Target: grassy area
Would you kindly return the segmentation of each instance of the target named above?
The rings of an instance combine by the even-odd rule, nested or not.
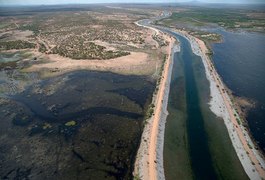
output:
[[[0,29],[5,28],[9,26],[10,26],[10,24],[6,22],[7,23],[1,23],[0,25]]]
[[[75,59],[109,59],[128,55],[129,53],[125,49],[129,49],[132,47],[138,47],[136,51],[143,50],[146,36],[146,32],[140,27],[139,27],[133,23],[139,19],[147,18],[147,15],[140,13],[142,10],[133,11],[122,9],[115,9],[98,6],[93,6],[93,9],[89,6],[82,6],[76,5],[76,7],[61,6],[51,7],[36,7],[32,9],[28,7],[21,8],[17,7],[13,9],[2,9],[2,18],[3,24],[6,24],[12,20],[12,26],[0,26],[1,32],[9,32],[12,30],[19,30],[18,32],[29,30],[33,32],[33,34],[25,38],[31,42],[40,43],[39,52],[47,52],[46,48],[39,42],[45,42],[46,45],[54,49],[50,52]],[[12,38],[12,33],[8,33],[6,38]],[[104,45],[95,43],[95,41],[102,41]],[[105,43],[112,47],[108,49],[104,44]]]
[[[18,28],[18,29],[23,31],[28,30],[33,31],[34,34],[37,35],[39,34],[40,30],[39,24],[38,23],[34,21],[33,23],[23,25]]]
[[[180,24],[187,28],[190,26],[206,26],[212,23],[219,25],[228,29],[238,29],[242,28],[247,30],[254,31],[265,32],[265,27],[264,29],[265,21],[265,13],[260,10],[239,9],[225,8],[204,8],[193,7],[187,8],[179,12],[173,12],[172,16],[168,18],[164,19],[157,23],[161,23],[168,26],[176,26],[176,24]]]
[[[104,50],[107,49],[103,46],[98,45],[92,42],[85,42],[81,39],[75,38],[72,42],[70,41],[62,46],[60,46],[53,48],[52,53],[61,55],[62,56],[69,57],[73,59],[109,59],[127,55],[131,54],[129,52],[121,51]]]
[[[15,40],[17,41],[7,41],[1,42],[0,40],[0,50],[4,50],[19,49],[26,49],[35,48],[35,44],[33,43],[32,43],[25,41],[19,40]]]
[[[39,43],[39,47],[38,51],[43,53],[47,51],[47,50],[46,46],[42,43]]]
[[[205,32],[206,31],[190,31],[189,34],[198,38],[206,42],[219,42],[223,39],[222,38],[220,34]]]

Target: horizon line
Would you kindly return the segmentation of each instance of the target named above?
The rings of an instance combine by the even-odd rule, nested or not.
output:
[[[116,4],[137,4],[141,5],[147,4],[145,5],[160,4],[188,4],[190,5],[195,4],[193,5],[204,4],[212,5],[216,4],[229,5],[265,5],[265,2],[255,2],[239,3],[231,2],[233,3],[217,2],[211,2],[191,1],[188,1],[184,2],[100,2],[82,3],[67,3],[49,4],[11,4],[0,4],[0,7],[6,7],[11,6],[9,7],[20,6],[50,6],[69,5],[93,5]]]

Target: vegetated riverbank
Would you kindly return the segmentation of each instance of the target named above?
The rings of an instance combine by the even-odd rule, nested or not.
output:
[[[200,40],[189,35],[183,31],[177,31],[182,35],[188,39],[191,43],[191,46],[194,53],[202,57],[203,62],[205,69],[206,74],[209,81],[210,82],[211,94],[210,108],[216,115],[223,118],[228,131],[229,135],[238,157],[240,160],[246,172],[251,179],[264,178],[265,174],[264,173],[264,165],[265,167],[264,161],[257,150],[253,149],[253,144],[248,134],[245,130],[241,123],[240,125],[237,120],[239,117],[237,113],[234,109],[234,107],[228,95],[224,89],[223,83],[221,81],[218,74],[216,73],[215,69],[210,60],[206,55],[207,53],[207,49],[204,43]]]

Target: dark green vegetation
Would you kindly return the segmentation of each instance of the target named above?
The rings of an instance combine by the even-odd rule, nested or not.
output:
[[[73,59],[109,59],[127,55],[131,54],[129,52],[121,51],[104,50],[107,49],[103,46],[97,45],[95,43],[91,42],[85,42],[80,38],[81,39],[76,39],[72,42],[63,46],[56,47],[52,49],[52,53],[58,54],[62,56],[69,57]],[[74,48],[74,47],[76,43],[79,43],[77,47]],[[74,42],[77,41],[79,42]]]
[[[214,42],[218,43],[219,42],[222,40],[222,36],[219,34],[206,32],[204,31],[189,31],[189,34],[198,38],[204,41],[205,42],[209,42],[214,43]]]
[[[107,59],[127,55],[132,51],[144,52],[153,57],[146,63],[147,69],[139,64],[139,71],[131,74],[136,74],[141,71],[153,73],[156,64],[159,69],[164,54],[158,49],[152,49],[151,44],[145,43],[145,39],[149,33],[133,23],[137,20],[147,18],[148,14],[142,10],[133,10],[117,9],[88,5],[74,6],[69,7],[61,6],[20,7],[0,8],[0,38],[2,42],[20,39],[26,41],[36,43],[35,49],[29,49],[24,51],[32,54],[27,57],[14,51],[10,52],[1,51],[0,56],[0,120],[0,179],[117,179],[133,179],[132,174],[136,152],[138,147],[145,118],[153,113],[153,105],[149,105],[155,88],[157,73],[153,77],[145,76],[127,76],[104,72],[78,71],[70,72],[71,68],[67,68],[67,72],[57,67],[44,68],[32,73],[25,68],[40,64],[50,63],[53,57],[49,53],[54,53],[75,59]],[[162,45],[167,44],[157,35],[156,40]],[[131,68],[122,71],[119,65],[117,72],[127,73]],[[48,73],[52,74],[49,78],[41,76]],[[106,69],[115,71],[115,67]],[[43,53],[35,53],[36,50]],[[132,67],[138,70],[138,66]],[[56,76],[56,72],[61,75]]]
[[[47,49],[45,45],[43,43],[39,43],[39,47],[38,51],[44,53],[48,50]]]
[[[19,40],[15,40],[17,41],[3,41],[5,42],[0,41],[0,50],[4,50],[19,49],[26,49],[35,48],[36,45],[33,43],[32,43],[25,41]]]
[[[81,71],[41,81],[27,88],[24,92],[14,95],[10,98],[1,98],[0,103],[1,119],[0,123],[1,129],[0,134],[1,136],[0,145],[1,152],[0,157],[0,169],[1,179],[26,179],[30,177],[36,179],[131,179],[135,154],[137,150],[141,134],[145,112],[151,99],[154,86],[146,77],[136,76],[125,76],[109,73],[105,73]]]
[[[167,121],[165,135],[164,158],[165,156],[165,173],[167,179],[190,179],[194,178],[199,179],[215,179],[215,175],[217,179],[248,179],[239,161],[232,145],[223,121],[215,116],[210,110],[208,105],[209,99],[209,83],[205,75],[204,67],[200,58],[192,54],[189,44],[186,39],[179,37],[182,44],[181,53],[177,53],[174,68],[177,73],[173,74],[171,85],[169,104],[169,114]],[[193,109],[192,113],[188,111],[189,108]],[[192,97],[190,100],[187,96],[187,94]],[[204,135],[198,135],[198,133],[202,133]],[[197,101],[196,101],[195,95],[197,95]],[[198,109],[194,112],[194,108]],[[204,154],[208,151],[209,154]],[[184,66],[184,60],[186,64]],[[201,121],[199,121],[199,115]]]
[[[168,45],[168,43],[163,39],[159,36],[157,35],[153,35],[152,38],[157,41],[160,47],[162,47]]]
[[[161,23],[168,26],[176,26],[180,28],[182,27],[189,28],[187,29],[203,26],[207,26],[213,23],[226,28],[235,30],[239,29],[243,29],[251,31],[265,32],[265,15],[264,10],[260,9],[255,9],[229,8],[217,8],[195,7],[186,7],[178,12],[173,12],[172,16],[168,18],[163,20]]]
[[[136,46],[129,46],[130,43],[143,46],[145,37],[145,35],[141,28],[134,24],[135,21],[147,17],[147,15],[139,13],[143,10],[136,11],[132,11],[120,9],[105,8],[101,6],[88,5],[80,6],[77,5],[75,8],[66,6],[34,7],[34,9],[29,7],[0,8],[1,21],[0,32],[6,32],[5,38],[12,38],[12,32],[17,31],[22,32],[28,30],[32,31],[34,33],[26,38],[39,46],[39,52],[54,53],[75,59],[109,59],[128,55],[129,53]],[[103,45],[107,43],[113,49],[109,49]],[[20,43],[23,47],[31,44]],[[96,40],[104,43],[102,45],[95,42]],[[138,47],[137,51],[142,51]]]
[[[38,35],[40,31],[40,26],[38,22],[39,21],[31,23],[30,24],[26,24],[19,26],[19,28],[18,29],[23,31],[28,30],[32,31],[34,34],[34,35]]]
[[[159,67],[161,61],[160,57],[164,54],[159,50],[154,50],[144,43],[148,32],[133,24],[136,20],[145,18],[149,16],[141,10],[135,11],[94,6],[69,7],[65,8],[60,6],[42,7],[24,7],[0,8],[0,37],[2,42],[14,40],[33,42],[36,49],[43,53],[33,53],[32,49],[15,52],[9,52],[1,51],[0,56],[0,120],[0,179],[116,179],[132,179],[133,166],[147,112],[155,86],[155,77],[143,76],[127,76],[104,72],[79,71],[63,73],[58,67],[44,68],[35,73],[24,70],[29,66],[51,62],[49,53],[55,53],[75,59],[107,59],[127,55],[132,51],[144,52],[155,57],[153,62],[148,62],[148,66],[157,62]],[[42,74],[51,73],[60,71],[60,76],[54,75],[50,78],[43,78]],[[153,71],[153,65],[150,69],[150,75]]]
[[[10,52],[4,52],[6,53],[1,52],[0,55],[0,70],[7,69],[16,69],[21,66],[26,66],[30,63],[26,63],[24,64],[19,62],[24,59],[32,58],[32,55],[25,50],[24,51]],[[6,85],[3,84],[4,80],[4,78],[3,78],[0,84],[0,92],[2,92],[2,88],[6,88],[10,86],[6,84]],[[13,77],[16,77],[16,72],[14,76],[13,74]],[[12,74],[13,73],[9,74],[12,75]],[[3,74],[0,75],[3,76]],[[24,65],[21,65],[22,64]]]

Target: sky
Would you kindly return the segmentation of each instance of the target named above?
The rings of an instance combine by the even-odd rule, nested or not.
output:
[[[0,0],[0,6],[3,5],[40,5],[59,4],[80,4],[99,3],[146,3],[166,3],[183,2],[192,1],[190,0]],[[197,1],[209,3],[237,3],[241,4],[260,3],[265,3],[265,0],[197,0]]]

